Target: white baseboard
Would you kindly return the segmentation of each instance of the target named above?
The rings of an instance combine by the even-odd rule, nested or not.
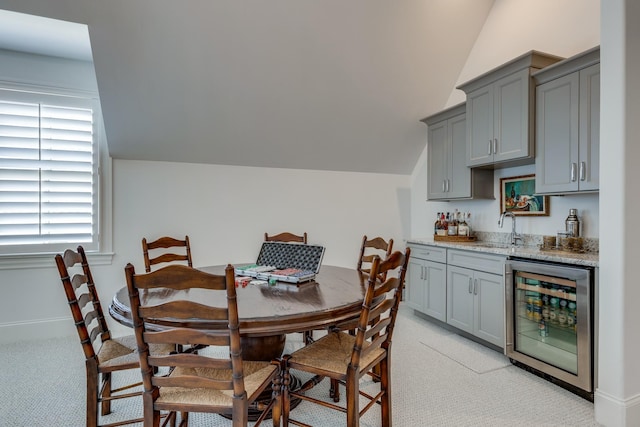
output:
[[[621,427],[640,426],[640,394],[628,399],[621,399],[598,389],[594,394],[594,406],[595,418],[597,422],[606,427]]]
[[[47,339],[51,338],[71,336],[77,333],[74,326],[73,320],[69,317],[64,318],[42,319],[37,321],[19,322],[0,324],[0,344],[6,344],[14,342]]]

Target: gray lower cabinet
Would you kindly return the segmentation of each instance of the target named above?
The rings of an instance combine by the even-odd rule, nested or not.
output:
[[[408,268],[405,293],[405,301],[411,308],[441,321],[446,322],[446,249],[420,245],[409,245],[412,250]]]
[[[447,323],[459,329],[504,349],[505,300],[504,291],[504,266],[505,258],[476,252],[449,250],[447,270]]]
[[[533,75],[538,85],[536,89],[536,194],[568,194],[578,192],[591,192],[599,190],[599,147],[600,81],[599,48],[594,48],[584,53],[553,65]]]

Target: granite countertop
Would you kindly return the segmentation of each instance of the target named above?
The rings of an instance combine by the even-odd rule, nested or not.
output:
[[[522,245],[512,248],[509,244],[502,242],[486,241],[480,240],[473,242],[458,242],[436,241],[432,237],[414,238],[407,239],[407,244],[421,244],[456,249],[475,251],[512,257],[517,257],[538,260],[556,262],[595,267],[599,267],[599,257],[597,253],[576,253],[563,251],[547,250],[541,250],[538,245],[532,246]]]

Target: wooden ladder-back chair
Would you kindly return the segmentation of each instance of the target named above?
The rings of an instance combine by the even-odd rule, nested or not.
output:
[[[192,267],[192,261],[189,237],[185,236],[184,240],[181,240],[166,236],[148,243],[146,238],[142,238],[142,246],[146,272],[151,272],[151,266],[163,263],[175,262],[176,261],[186,262],[189,267]],[[185,249],[183,253],[176,253],[167,251],[168,249],[179,248],[181,247]],[[149,253],[150,250],[154,251],[154,257],[151,257]]]
[[[392,337],[410,252],[408,247],[405,252],[396,251],[384,260],[374,256],[355,337],[345,332],[335,330],[311,344],[281,358],[283,401],[282,419],[284,427],[288,426],[289,422],[296,425],[307,426],[306,424],[290,419],[290,399],[295,397],[346,413],[346,427],[358,427],[360,416],[370,409],[376,403],[381,406],[381,426],[388,427],[392,426],[391,383],[391,349]],[[307,396],[306,392],[319,383],[325,377],[336,380],[346,386],[346,408],[327,401]],[[378,382],[380,390],[374,397],[362,392],[359,387],[360,379],[367,374],[372,375]],[[289,390],[291,369],[315,375],[297,390]],[[398,269],[397,275],[381,282],[375,278],[394,269]],[[359,399],[361,395],[370,400],[364,408],[360,411]],[[376,367],[379,374],[373,372]]]
[[[231,417],[234,427],[247,426],[249,405],[254,405],[258,411],[262,411],[255,425],[260,424],[271,409],[277,422],[280,418],[280,379],[278,362],[246,361],[242,360],[237,302],[233,266],[227,265],[224,275],[214,275],[181,265],[170,265],[147,274],[136,275],[133,265],[128,264],[125,269],[130,298],[132,316],[139,353],[143,384],[144,426],[158,426],[161,410],[170,411],[170,421],[176,422],[177,412],[181,413],[180,426],[188,426],[188,412],[220,413]],[[213,306],[200,302],[180,300],[160,305],[143,305],[140,292],[174,292],[187,290],[221,294],[222,306]],[[158,318],[182,319],[187,324],[190,319],[223,320],[229,325],[226,329],[208,331],[185,327],[167,327],[159,331],[146,328],[146,322]],[[196,346],[208,346],[207,352],[181,353],[155,357],[149,354],[150,343],[181,344]],[[272,391],[272,399],[266,404],[256,403],[256,399],[268,388]],[[224,356],[213,350],[216,345]],[[160,375],[169,368],[169,375]]]
[[[83,247],[78,245],[77,252],[70,249],[66,250],[63,255],[57,254],[55,259],[76,328],[85,356],[86,378],[86,426],[98,426],[99,418],[98,407],[101,406],[101,416],[111,413],[111,400],[140,396],[141,392],[120,393],[142,384],[140,383],[130,384],[118,389],[111,389],[112,372],[139,368],[139,360],[136,350],[135,336],[131,335],[123,337],[113,338],[106,322],[92,275]],[[141,418],[131,420],[102,425],[104,426],[116,426],[143,421]],[[171,351],[173,346],[158,347],[154,346],[154,352]]]
[[[357,270],[366,273],[370,273],[372,263],[374,255],[378,255],[384,259],[391,254],[393,246],[393,239],[389,239],[387,243],[382,237],[377,237],[370,239],[364,234],[362,241],[360,252],[360,254],[357,265]],[[382,281],[386,278],[385,273],[381,273],[381,277]]]

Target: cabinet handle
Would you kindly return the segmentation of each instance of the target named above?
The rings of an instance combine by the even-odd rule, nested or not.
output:
[[[449,192],[450,190],[450,180],[448,179],[446,179],[446,192]]]
[[[497,138],[492,141],[494,141],[493,146],[493,151],[494,155],[497,154],[498,151],[497,144],[498,143]]]
[[[469,281],[469,286],[468,293],[472,294],[471,293],[473,292],[472,288],[473,289],[472,283],[472,279],[470,276]]]
[[[576,163],[571,163],[571,176],[570,178],[572,182],[576,181],[576,167],[577,167]]]
[[[442,183],[442,189],[443,193],[446,192],[446,180],[443,180]]]
[[[585,181],[586,179],[586,164],[583,160],[581,163],[580,161],[579,174],[580,181]]]
[[[488,145],[488,155],[491,155],[492,153],[492,141],[490,138]]]
[[[424,271],[425,267],[423,266],[421,266],[421,272],[420,279],[423,280],[424,280]]]
[[[474,292],[473,290],[474,295],[477,295],[477,279],[474,279]]]

